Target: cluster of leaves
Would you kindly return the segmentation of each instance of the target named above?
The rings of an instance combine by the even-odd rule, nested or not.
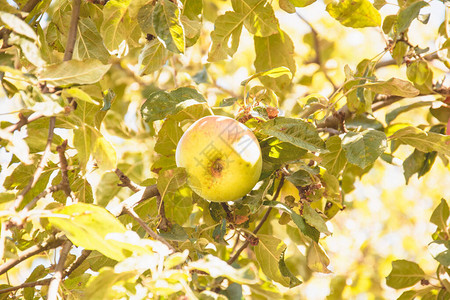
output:
[[[403,289],[414,286],[420,282],[421,288],[413,289],[403,292],[399,299],[405,300],[408,299],[414,299],[418,297],[422,299],[450,299],[450,269],[449,234],[448,217],[449,219],[449,208],[446,200],[441,198],[441,202],[435,209],[429,221],[438,227],[432,236],[433,241],[428,246],[429,251],[435,260],[439,263],[436,272],[436,277],[426,274],[418,264],[414,262],[406,260],[397,260],[392,262],[392,270],[386,278],[387,285],[396,289]]]
[[[355,28],[381,26],[390,42],[382,54],[390,52],[397,65],[407,64],[406,79],[378,79],[375,74],[382,55],[361,61],[355,70],[345,66],[345,80],[339,89],[328,79],[335,88],[330,97],[312,94],[298,100],[295,107],[282,116],[279,110],[297,82],[294,43],[281,27],[270,0],[233,0],[225,13],[220,12],[220,1],[173,0],[106,1],[45,1],[15,2],[20,10],[1,0],[2,49],[0,56],[0,79],[7,99],[21,107],[18,123],[2,121],[0,146],[9,156],[0,201],[2,207],[1,256],[4,261],[0,273],[12,272],[17,264],[31,256],[62,246],[57,266],[41,265],[36,267],[23,285],[15,287],[5,283],[0,293],[30,299],[52,295],[58,273],[63,279],[59,291],[66,296],[75,298],[170,297],[186,296],[199,299],[242,298],[244,284],[255,298],[281,298],[280,286],[293,288],[316,272],[329,273],[330,261],[319,240],[331,234],[326,223],[344,208],[344,195],[353,190],[355,179],[368,172],[379,158],[389,163],[395,162],[395,151],[402,145],[412,146],[415,150],[403,163],[406,181],[414,174],[422,175],[429,171],[437,157],[448,164],[450,137],[444,133],[450,114],[446,87],[434,75],[429,60],[436,57],[408,41],[408,29],[414,19],[426,23],[428,18],[419,13],[427,2],[400,1],[398,13],[382,19],[378,10],[386,3],[364,0],[332,2],[325,7],[328,14],[345,26]],[[187,185],[185,170],[176,167],[174,155],[177,144],[187,126],[198,119],[211,114],[234,116],[252,129],[260,142],[263,155],[263,171],[258,185],[250,194],[231,204],[211,203],[193,193]],[[242,82],[243,97],[225,89],[226,96],[217,103],[205,100],[204,94],[220,87],[208,69],[235,55],[244,28],[254,39],[254,74]],[[393,122],[399,115],[420,107],[429,107],[430,122],[421,126]],[[439,30],[438,59],[449,65],[448,19]],[[312,47],[316,52],[317,73],[328,75],[324,62],[327,57],[314,29]],[[374,118],[373,111],[409,97],[412,102],[388,112],[384,123]],[[279,7],[289,14],[314,2],[308,0],[279,0]],[[204,66],[193,58],[186,67],[182,61],[191,52],[207,53],[208,66]],[[412,100],[419,95],[430,95],[435,100],[421,101]],[[214,31],[207,32],[204,22],[214,23]],[[173,82],[161,81],[167,69]],[[72,244],[87,252],[69,251]],[[187,76],[186,82],[180,83],[180,70]],[[249,249],[248,255],[240,255],[244,249]]]

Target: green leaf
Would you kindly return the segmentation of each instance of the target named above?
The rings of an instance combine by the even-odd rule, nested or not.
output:
[[[264,123],[260,126],[260,130],[263,134],[276,137],[281,141],[290,143],[298,147],[314,152],[328,152],[325,148],[325,144],[319,135],[313,124],[304,121],[300,119],[278,117]]]
[[[170,230],[166,232],[162,231],[159,232],[159,235],[165,239],[179,242],[183,242],[187,240],[189,237],[185,230],[178,224],[174,224],[170,229]],[[187,212],[190,214],[190,211]],[[169,217],[169,219],[173,219]]]
[[[186,179],[187,175],[185,169],[181,168],[175,168],[177,169],[166,170],[161,173],[158,178],[157,184],[158,190],[160,194],[163,200],[167,193],[176,191],[179,188],[186,183]]]
[[[405,159],[403,163],[404,175],[407,184],[408,184],[410,177],[416,173],[418,173],[418,178],[419,178],[428,172],[433,164],[437,155],[436,151],[425,153],[416,149],[415,149],[412,154]]]
[[[284,277],[289,278],[289,288],[292,288],[297,286],[301,284],[303,282],[297,278],[288,268],[286,264],[284,259],[285,255],[285,251],[284,250],[281,256],[280,255],[279,264],[279,269],[281,273]]]
[[[38,67],[42,67],[47,63],[42,59],[41,54],[39,49],[34,42],[32,42],[25,38],[19,38],[17,44],[19,44],[25,57],[29,62]],[[10,41],[11,43],[11,38]]]
[[[428,249],[435,260],[437,260],[441,265],[445,267],[449,267],[450,265],[450,241],[444,240],[437,240],[432,242],[428,245]],[[448,215],[448,210],[447,213]]]
[[[397,131],[388,138],[391,140],[396,140],[404,144],[407,144],[412,146],[423,152],[429,152],[436,151],[442,154],[449,156],[450,154],[450,136],[432,132],[426,132],[419,129],[415,127],[410,126],[401,129]]]
[[[419,265],[413,262],[405,260],[397,260],[392,262],[392,269],[390,273],[386,278],[386,284],[391,287],[396,289],[400,289],[412,286],[424,278],[425,274],[423,270],[421,269]]]
[[[281,210],[289,214],[291,217],[294,223],[295,223],[302,233],[311,238],[313,241],[318,242],[320,236],[320,232],[318,230],[306,223],[303,217],[297,214],[286,205],[282,203],[275,201],[264,201],[263,205],[276,208],[277,209]]]
[[[185,36],[184,29],[181,23],[180,18],[180,11],[177,5],[169,0],[162,0],[157,2],[153,11],[153,26],[158,37],[168,50],[177,53],[184,53],[185,49]]]
[[[317,0],[287,0],[291,3],[296,7],[305,7],[315,2]]]
[[[331,174],[336,175],[340,173],[344,168],[347,162],[347,160],[344,149],[343,149],[341,144],[342,142],[340,136],[331,136],[326,142],[326,147],[329,152],[327,153],[322,153],[321,156],[322,160],[322,164]]]
[[[303,207],[303,215],[302,215],[306,222],[307,223],[317,229],[318,231],[327,235],[331,235],[331,233],[327,228],[325,220],[318,214],[314,208],[307,204],[306,203]]]
[[[393,110],[386,114],[385,119],[387,124],[391,123],[397,116],[403,113],[411,110],[417,108],[425,106],[431,106],[433,102],[434,101],[419,101],[411,104],[399,107]]]
[[[95,25],[94,21],[90,18],[86,17],[87,18],[80,18],[78,24],[78,29],[77,40],[75,46],[73,55],[75,59],[79,60],[90,59],[88,58],[96,59],[100,61],[105,64],[108,62],[110,55],[105,46],[104,45],[103,40]]]
[[[316,272],[327,273],[331,273],[331,272],[328,268],[330,261],[325,251],[320,244],[312,242],[307,251],[306,258],[307,256],[307,264],[310,269]]]
[[[386,147],[386,135],[382,132],[374,130],[369,129],[359,133],[354,132],[350,132],[346,133],[342,141],[342,147],[349,162],[358,166],[362,168],[365,168],[374,162],[384,151]]]
[[[166,49],[162,43],[159,40],[155,39],[145,44],[139,55],[138,62],[139,67],[138,75],[143,75],[148,74],[160,69],[166,62],[168,57],[168,53]]]
[[[165,195],[164,202],[166,210],[166,216],[168,219],[181,225],[188,221],[194,207],[194,202],[191,188],[186,187],[176,188],[177,185],[181,185],[184,179],[182,173],[175,179],[180,180],[176,183],[171,183],[171,190],[176,189],[176,191]],[[168,171],[164,171],[161,176],[166,176]],[[158,183],[161,181],[158,179]]]
[[[290,70],[286,67],[279,67],[266,71],[257,73],[251,76],[245,80],[241,82],[241,85],[244,86],[248,84],[252,79],[257,78],[263,76],[268,76],[272,78],[277,78],[283,75],[288,75],[289,79],[292,79],[292,74]]]
[[[168,118],[163,125],[158,133],[158,138],[154,148],[156,152],[166,156],[171,156],[175,154],[176,149],[178,142],[183,134],[183,131],[178,124],[178,122],[172,118]]]
[[[416,88],[415,88],[411,82],[403,80],[396,78],[392,78],[386,81],[370,83],[364,84],[363,86],[375,92],[380,94],[397,96],[404,97],[414,97],[419,95],[420,91]]]
[[[224,261],[212,255],[208,254],[201,259],[196,261],[189,263],[189,268],[203,271],[209,274],[214,278],[225,277],[234,282],[242,284],[255,284],[259,282],[257,274],[257,270],[253,263],[249,263],[243,268],[237,269],[231,266]]]
[[[232,57],[237,50],[242,29],[244,16],[240,14],[234,12],[228,11],[224,15],[218,16],[215,22],[214,29],[211,33],[211,37],[212,45],[210,50],[208,54],[208,61],[211,62],[227,59],[228,57]]]
[[[289,287],[291,282],[289,277],[282,276],[279,266],[280,259],[287,247],[282,240],[270,235],[258,234],[259,243],[254,247],[255,257],[259,263],[260,267],[264,273],[268,278],[273,280],[285,286]]]
[[[38,38],[34,30],[24,21],[15,15],[13,14],[2,11],[0,11],[0,19],[1,23],[5,24],[10,29],[14,32],[21,35],[25,36],[33,40],[34,41],[38,40]]]
[[[342,275],[337,275],[332,278],[330,282],[330,293],[327,297],[326,299],[329,300],[339,300],[343,299],[343,292],[346,286],[347,286],[346,282],[347,280],[346,276]]]
[[[111,64],[104,65],[99,60],[93,59],[87,59],[89,60],[81,61],[71,60],[47,66],[44,68],[39,77],[40,82],[46,82],[56,86],[64,86],[74,84],[90,84],[98,82],[106,73],[111,68]]]
[[[343,25],[349,27],[357,28],[368,27],[373,27],[381,25],[381,17],[379,13],[368,0],[344,0],[337,2],[332,2],[327,5],[326,9],[329,14]]]
[[[138,22],[133,22],[129,16],[128,11],[130,4],[130,0],[111,0],[106,3],[103,9],[103,21],[100,28],[100,33],[103,38],[106,48],[111,51],[119,48],[119,45],[131,35],[131,33],[135,26],[138,26]]]
[[[256,72],[263,72],[275,69],[279,67],[284,67],[288,68],[293,76],[297,70],[293,56],[294,52],[294,46],[292,41],[288,35],[285,32],[281,31],[279,33],[271,35],[267,37],[261,37],[255,36],[254,39],[255,52],[256,56],[254,64],[255,66]],[[259,78],[264,85],[274,90],[278,90],[280,91],[286,89],[291,83],[291,78],[286,74],[276,78],[272,78],[267,76],[263,76]]]
[[[55,227],[64,232],[71,242],[78,246],[82,247],[89,250],[97,250],[106,256],[116,260],[124,260],[126,256],[122,248],[117,246],[113,241],[107,238],[107,235],[113,233],[125,233],[126,229],[118,220],[105,209],[94,205],[81,203],[71,205],[53,211],[53,216],[48,218],[49,222]]]
[[[412,63],[408,65],[406,73],[408,80],[418,85],[422,85],[426,83],[427,79],[430,75],[432,72],[428,65],[427,61],[417,60],[412,62]]]
[[[82,90],[78,88],[74,87],[71,88],[63,90],[63,95],[67,97],[73,97],[83,101],[97,105],[99,104],[96,100],[92,99],[91,96]]]
[[[448,228],[448,224],[447,224],[449,216],[449,208],[447,203],[445,199],[442,198],[440,203],[435,209],[432,214],[430,218],[430,222],[431,222],[436,225],[437,225],[438,228],[442,230],[446,230]]]
[[[409,6],[405,9],[401,10],[399,14],[398,13],[397,25],[397,29],[399,32],[403,32],[407,30],[414,19],[418,17],[421,9],[422,8],[429,5],[429,4],[424,1],[418,1]]]
[[[87,287],[83,294],[86,299],[93,299],[104,300],[116,298],[118,295],[118,291],[112,288],[116,285],[123,285],[127,281],[131,280],[137,276],[137,272],[133,271],[121,272],[115,272],[111,267],[104,267],[97,276],[89,280]]]
[[[279,26],[277,18],[275,16],[272,6],[265,0],[232,0],[232,5],[235,12],[241,15],[245,16],[244,24],[247,30],[253,35],[263,37],[272,35],[278,33],[278,26]]]

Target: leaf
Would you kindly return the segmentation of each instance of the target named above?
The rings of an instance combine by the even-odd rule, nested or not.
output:
[[[134,26],[128,14],[128,9],[130,5],[130,0],[111,0],[106,3],[103,9],[103,21],[100,28],[100,33],[103,38],[106,48],[111,51],[117,49],[121,43],[129,37]],[[137,26],[139,22],[135,22],[135,26]]]
[[[99,60],[93,59],[87,59],[89,60],[81,61],[71,60],[47,66],[44,69],[41,73],[38,79],[42,82],[46,82],[56,86],[64,86],[74,84],[90,84],[98,82],[106,73],[110,68],[112,64],[103,65]]]
[[[13,14],[2,11],[0,11],[0,21],[4,24],[15,33],[25,36],[33,40],[37,42],[38,38],[34,30],[24,21],[15,15]]]
[[[102,136],[100,135],[95,138],[95,142],[93,142],[92,154],[93,158],[96,162],[99,169],[104,171],[107,170],[112,170],[116,168],[117,164],[117,156],[116,152],[114,148],[109,141],[108,141]],[[94,134],[98,132],[93,130]]]
[[[450,241],[444,240],[437,240],[432,242],[428,245],[428,249],[435,260],[437,260],[441,265],[445,267],[449,267],[450,265]]]
[[[415,149],[412,154],[405,159],[403,163],[404,175],[407,184],[408,184],[410,177],[416,173],[418,173],[418,178],[419,178],[428,172],[433,164],[437,155],[436,151],[425,153],[416,149]]]
[[[256,72],[263,72],[281,67],[285,67],[288,68],[293,76],[296,71],[296,66],[293,58],[294,50],[294,46],[289,36],[285,32],[281,31],[279,33],[271,35],[267,37],[261,37],[255,36],[254,39],[255,52],[256,56],[254,64],[255,66]],[[264,85],[274,90],[284,90],[291,84],[291,78],[287,75],[283,75],[274,79],[267,76],[263,76],[259,78]]]
[[[29,62],[38,67],[42,67],[47,63],[42,59],[40,51],[36,44],[32,42],[25,38],[20,38],[19,40],[19,44],[25,57]]]
[[[153,16],[153,26],[158,37],[168,50],[177,53],[184,53],[185,49],[185,36],[184,29],[181,23],[180,18],[180,10],[176,4],[169,0],[162,0],[157,2],[154,8],[152,16]]]
[[[423,152],[429,152],[436,151],[442,154],[449,156],[450,154],[450,136],[444,135],[438,133],[430,132],[426,132],[419,129],[415,127],[410,126],[401,129],[397,131],[388,138],[391,140],[396,140],[404,144],[407,144],[412,146]]]
[[[278,33],[278,26],[279,26],[277,18],[275,16],[274,11],[271,5],[265,0],[232,0],[232,5],[235,12],[245,17],[244,24],[247,30],[253,35],[263,37],[272,35]]]
[[[158,190],[160,194],[162,199],[164,199],[164,197],[167,193],[176,191],[179,188],[186,183],[186,171],[182,168],[173,169],[164,171],[159,175],[157,183]]]
[[[306,203],[303,207],[303,215],[302,215],[306,222],[307,223],[317,229],[318,231],[327,235],[331,235],[331,233],[327,228],[325,220],[318,214],[314,208],[307,204]]]
[[[403,113],[411,110],[417,108],[425,106],[430,106],[434,102],[432,101],[419,101],[411,104],[399,107],[393,110],[386,114],[385,119],[387,124],[391,123],[397,116]]]
[[[365,87],[375,92],[380,94],[397,96],[404,97],[414,97],[419,95],[420,91],[414,87],[412,83],[408,81],[403,80],[396,78],[392,78],[388,80],[383,82],[368,83],[363,85]]]
[[[279,266],[280,259],[287,247],[282,240],[270,235],[258,234],[259,243],[254,247],[255,257],[259,263],[260,267],[264,273],[268,278],[288,287],[290,284],[290,278],[282,275]]]
[[[160,69],[166,62],[168,57],[168,53],[166,49],[162,43],[159,40],[155,39],[145,44],[139,55],[138,62],[139,68],[138,75],[142,76],[143,75],[148,74]]]
[[[354,132],[350,132],[346,133],[342,141],[342,147],[349,162],[358,166],[364,169],[375,161],[384,151],[386,147],[386,135],[382,132],[374,130],[369,129],[359,133]]]
[[[212,44],[208,54],[208,61],[213,62],[223,60],[232,57],[237,50],[242,29],[243,23],[243,16],[235,12],[228,11],[224,15],[218,16],[215,22],[214,27],[214,31],[211,32],[211,38]]]
[[[281,141],[290,143],[298,147],[314,152],[322,153],[327,151],[325,148],[325,144],[319,135],[315,127],[311,124],[300,119],[278,117],[264,123],[260,126],[260,130],[263,134],[276,137]]]
[[[192,194],[192,190],[187,187],[176,188],[177,185],[180,185],[183,180],[183,175],[177,175],[181,182],[173,183],[171,189],[176,189],[175,192],[167,194],[164,198],[164,202],[166,211],[166,216],[168,219],[181,225],[188,221],[194,207],[194,200]],[[166,176],[165,170],[161,176]]]
[[[175,154],[176,149],[178,142],[183,135],[183,131],[178,124],[178,122],[172,118],[166,120],[158,133],[158,138],[156,142],[154,150],[158,153],[167,156],[171,156]]]
[[[431,74],[432,77],[432,72],[428,65],[429,64],[425,61],[413,61],[412,63],[408,65],[406,73],[408,80],[418,85],[422,85],[426,83],[427,79]]]
[[[182,242],[186,241],[189,237],[185,230],[178,224],[174,224],[170,229],[170,230],[166,232],[162,231],[159,232],[159,235],[163,238],[169,240],[180,242]],[[169,217],[169,219],[173,220],[173,219]],[[190,210],[189,213],[190,215]]]
[[[96,100],[92,99],[91,96],[82,90],[78,88],[74,87],[71,88],[63,90],[63,95],[67,97],[73,97],[83,101],[97,105],[99,104]]]
[[[226,220],[227,219],[223,218],[221,223],[218,224],[214,229],[212,236],[215,242],[220,243],[218,244],[228,245],[228,244],[224,239],[227,230],[226,225]]]
[[[386,284],[391,287],[396,289],[400,289],[412,286],[418,282],[425,277],[425,273],[420,267],[419,265],[413,262],[405,260],[397,260],[392,262],[392,269],[390,273],[386,278]]]
[[[198,93],[195,89],[184,87],[172,91],[169,93],[165,91],[158,91],[151,94],[150,95],[141,107],[141,113],[146,122],[152,122],[156,120],[160,120],[166,118],[168,114],[175,114],[186,107],[181,105],[176,107],[181,103],[187,100],[195,100],[199,102],[204,102],[206,101],[201,94]],[[189,104],[194,104],[198,102],[191,103]]]
[[[344,168],[347,162],[347,160],[344,149],[343,149],[341,144],[342,142],[340,136],[331,136],[326,142],[326,147],[329,152],[325,153],[322,153],[320,157],[322,158],[322,164],[331,174],[336,175],[340,173]]]
[[[280,271],[283,276],[289,278],[289,288],[292,288],[297,286],[301,284],[303,282],[297,278],[288,268],[286,264],[284,259],[285,255],[285,250],[280,257],[278,265]]]
[[[442,230],[446,230],[447,227],[448,229],[447,221],[448,223],[449,213],[449,208],[447,203],[445,199],[442,198],[440,203],[435,209],[432,214],[430,218],[430,222],[431,222],[436,225],[437,225],[438,228]]]
[[[317,0],[287,0],[291,3],[296,7],[305,7],[315,2]]]
[[[88,281],[87,287],[83,294],[86,299],[92,299],[105,300],[115,298],[118,296],[118,292],[112,288],[116,285],[124,284],[124,282],[132,279],[136,277],[136,272],[132,271],[116,273],[113,268],[108,267],[104,267],[96,277],[92,278]]]
[[[405,9],[401,10],[399,14],[398,13],[397,24],[397,29],[399,32],[403,32],[407,30],[413,20],[418,17],[421,9],[422,8],[429,5],[429,4],[424,1],[419,1],[412,4]]]
[[[234,282],[242,284],[255,284],[259,282],[257,275],[257,270],[253,263],[249,263],[243,268],[237,269],[229,265],[224,261],[212,255],[208,254],[201,259],[189,263],[189,268],[203,271],[209,274],[214,278],[225,277],[229,279]]]
[[[81,203],[71,205],[53,211],[53,216],[48,218],[49,222],[55,227],[64,232],[71,242],[78,246],[82,247],[89,250],[97,250],[106,256],[119,261],[125,259],[126,257],[121,248],[116,245],[113,241],[107,239],[107,235],[113,233],[125,233],[126,229],[118,220],[105,209],[94,205]]]
[[[368,0],[344,0],[337,2],[331,2],[327,5],[326,9],[329,14],[343,25],[349,27],[357,28],[368,27],[373,27],[381,25],[381,17],[379,13]]]
[[[78,27],[77,40],[75,46],[73,55],[75,59],[82,60],[91,58],[93,59],[97,59],[106,65],[110,56],[110,55],[103,42],[103,40],[95,25],[94,21],[91,18],[88,17],[84,18],[80,18],[78,23]]]
[[[313,241],[318,242],[320,236],[320,232],[318,230],[306,223],[303,217],[297,214],[293,211],[286,205],[282,203],[275,201],[265,201],[264,200],[263,205],[276,208],[277,209],[281,210],[289,214],[294,222],[303,234],[311,238]]]
[[[244,86],[248,84],[252,79],[257,78],[263,76],[268,76],[272,78],[277,78],[283,75],[287,75],[291,80],[292,78],[292,74],[290,70],[286,67],[279,67],[266,71],[257,73],[251,76],[245,80],[241,82],[241,85]]]
[[[320,244],[313,242],[309,247],[307,251],[306,258],[307,256],[307,264],[310,269],[316,272],[327,273],[331,273],[331,271],[327,268],[330,263],[330,261],[325,251]]]

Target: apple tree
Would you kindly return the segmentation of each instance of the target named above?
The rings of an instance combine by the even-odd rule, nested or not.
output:
[[[450,3],[446,0],[421,1],[347,0],[319,2],[312,0],[70,0],[0,0],[0,102],[2,107],[0,129],[0,208],[0,299],[282,299],[297,299],[306,281],[320,273],[331,273],[333,266],[322,243],[332,234],[333,218],[349,210],[345,197],[355,191],[355,183],[376,166],[396,165],[403,168],[406,183],[431,171],[438,164],[447,166],[450,153],[450,85],[445,76],[450,66]],[[177,164],[175,154],[180,138],[193,122],[210,115],[231,117],[251,129],[261,150],[262,166],[256,185],[243,197],[216,202],[200,197],[191,187],[186,169]],[[429,248],[436,261],[437,274],[427,274],[416,262],[399,258],[384,282],[390,289],[412,288],[402,294],[401,299],[450,299],[449,209],[446,200],[438,198],[430,220],[437,228]],[[341,299],[345,283],[338,277],[331,280],[329,299]],[[197,160],[203,151],[191,146],[183,155],[188,159]],[[348,40],[368,37],[369,41],[354,47],[346,45]],[[240,189],[239,184],[224,183],[224,189]],[[233,169],[237,179],[250,170]]]

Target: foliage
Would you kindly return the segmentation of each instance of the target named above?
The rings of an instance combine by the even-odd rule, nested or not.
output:
[[[424,176],[438,160],[447,166],[450,153],[450,90],[444,76],[450,66],[450,7],[446,1],[434,1],[447,14],[434,37],[438,48],[430,50],[425,40],[416,45],[412,27],[416,21],[427,24],[431,16],[420,12],[430,4],[423,1],[398,1],[398,10],[387,16],[380,13],[386,1],[326,1],[320,12],[336,21],[332,26],[344,31],[377,26],[387,41],[376,57],[365,57],[352,68],[347,64],[338,70],[329,69],[338,47],[328,35],[322,35],[303,17],[302,10],[316,1],[290,0],[269,1],[261,0],[201,1],[193,0],[83,1],[77,0],[1,1],[0,22],[1,29],[0,76],[4,103],[16,108],[17,119],[5,118],[0,125],[3,188],[0,197],[2,280],[1,295],[5,298],[92,299],[145,298],[239,299],[244,297],[280,300],[286,290],[296,288],[316,273],[331,273],[331,263],[323,243],[331,235],[332,219],[346,207],[345,196],[355,188],[355,182],[381,161],[396,165],[403,149],[410,151],[402,163],[407,184],[413,175]],[[199,118],[213,114],[233,117],[255,131],[263,153],[263,172],[257,185],[246,197],[223,205],[202,199],[187,186],[185,170],[175,165],[175,148],[187,126]],[[394,261],[386,285],[399,290],[421,282],[425,287],[404,292],[399,299],[447,299],[450,292],[448,278],[448,205],[443,199],[429,220],[438,227],[429,248],[439,265],[437,286],[432,285],[419,265],[407,260]],[[33,267],[24,284],[12,284],[7,275],[27,266],[20,262],[46,252],[47,262]],[[295,36],[280,22],[284,15],[308,26],[310,33]],[[332,280],[330,299],[341,298],[346,280],[338,276]],[[229,86],[226,81],[242,64],[247,71],[239,86]],[[419,124],[413,120],[417,109],[426,109],[427,119]],[[309,50],[301,57],[296,49],[299,40]],[[398,64],[397,72],[383,73],[382,67]],[[253,51],[240,50],[250,37],[253,41]],[[402,116],[410,116],[410,122],[395,122]],[[376,111],[386,111],[384,120]]]

